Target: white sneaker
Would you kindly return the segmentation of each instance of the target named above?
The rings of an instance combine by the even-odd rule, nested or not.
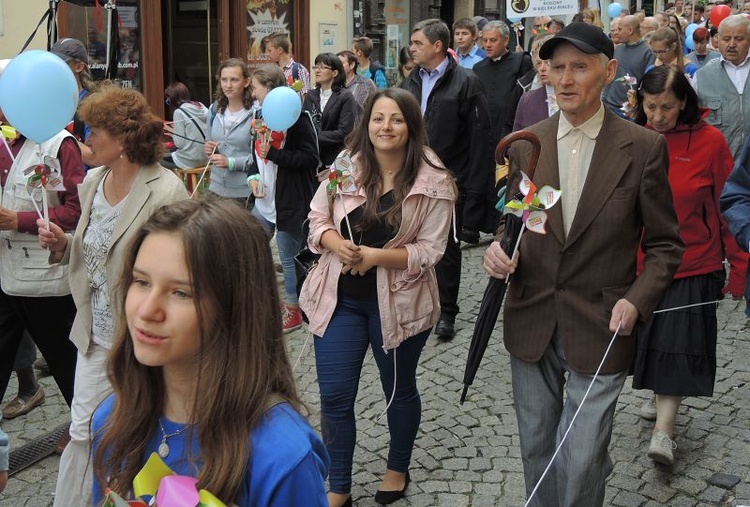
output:
[[[651,438],[649,449],[647,454],[649,458],[658,463],[670,466],[674,465],[674,460],[673,451],[677,448],[677,444],[662,431],[658,431]]]
[[[655,402],[655,396],[652,396],[649,401],[642,405],[640,409],[640,415],[643,419],[651,421],[655,421],[657,418],[657,412]]]

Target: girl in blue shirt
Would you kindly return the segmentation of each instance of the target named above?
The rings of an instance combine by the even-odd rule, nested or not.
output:
[[[108,363],[108,373],[114,392],[97,410],[93,418],[95,486],[93,492],[94,505],[102,501],[104,487],[109,487],[122,496],[132,496],[132,480],[155,451],[175,473],[198,478],[198,489],[206,489],[226,503],[242,506],[327,506],[325,483],[329,460],[322,442],[299,413],[300,401],[282,337],[280,307],[270,248],[261,225],[232,201],[208,199],[184,201],[158,210],[139,230],[127,254],[119,294],[125,309]]]

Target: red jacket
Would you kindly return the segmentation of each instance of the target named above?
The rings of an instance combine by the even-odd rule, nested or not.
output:
[[[718,129],[701,120],[693,125],[678,124],[676,128],[665,133],[670,157],[669,181],[680,226],[680,236],[687,247],[675,277],[681,278],[714,272],[723,268],[722,262],[725,257],[730,261],[730,273],[729,288],[732,293],[741,295],[744,291],[748,254],[739,249],[720,214],[719,197],[733,166],[732,155],[725,139]],[[643,254],[639,249],[639,273],[642,268]]]

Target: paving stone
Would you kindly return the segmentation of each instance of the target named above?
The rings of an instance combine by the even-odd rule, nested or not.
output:
[[[718,473],[709,478],[708,483],[723,489],[732,489],[739,483],[741,479],[735,475],[728,474],[722,473]]]
[[[440,342],[431,336],[426,343],[417,373],[424,414],[411,462],[412,483],[401,506],[521,507],[526,499],[510,376],[509,357],[502,345],[502,327],[500,318],[480,369],[463,406],[458,405],[467,354],[476,313],[487,279],[480,265],[486,246],[463,249],[463,277],[460,294],[462,311],[457,320],[458,334],[452,342]],[[657,467],[645,455],[653,424],[638,417],[640,406],[652,395],[648,391],[635,391],[627,380],[617,405],[610,449],[615,468],[607,483],[605,506],[734,507],[750,504],[750,371],[750,327],[744,313],[744,303],[725,300],[718,305],[717,382],[714,398],[685,398],[678,416],[675,436],[678,446],[674,468]],[[352,494],[357,507],[376,507],[373,497],[385,470],[389,438],[385,419],[377,420],[386,404],[375,362],[368,352],[363,368],[356,407],[358,439],[354,460]],[[55,455],[12,477],[0,499],[0,507],[28,507],[51,506],[59,458]],[[39,379],[47,395],[47,402],[28,416],[1,423],[17,448],[67,420],[69,412],[51,377]],[[316,378],[314,353],[309,344],[301,355],[307,332],[303,329],[287,335],[290,357],[297,365],[295,376],[313,428],[320,428],[320,403]],[[723,489],[710,482],[718,474],[734,475],[741,480],[729,489]],[[13,377],[6,393],[4,404],[15,394],[16,383]]]

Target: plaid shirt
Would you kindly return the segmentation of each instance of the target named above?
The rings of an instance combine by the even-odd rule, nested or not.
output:
[[[294,80],[293,69],[296,62],[298,70],[298,78],[303,84],[302,90],[298,92],[298,93],[302,99],[310,90],[310,73],[305,67],[305,66],[297,62],[292,57],[289,62],[282,67],[283,73],[291,85]]]

